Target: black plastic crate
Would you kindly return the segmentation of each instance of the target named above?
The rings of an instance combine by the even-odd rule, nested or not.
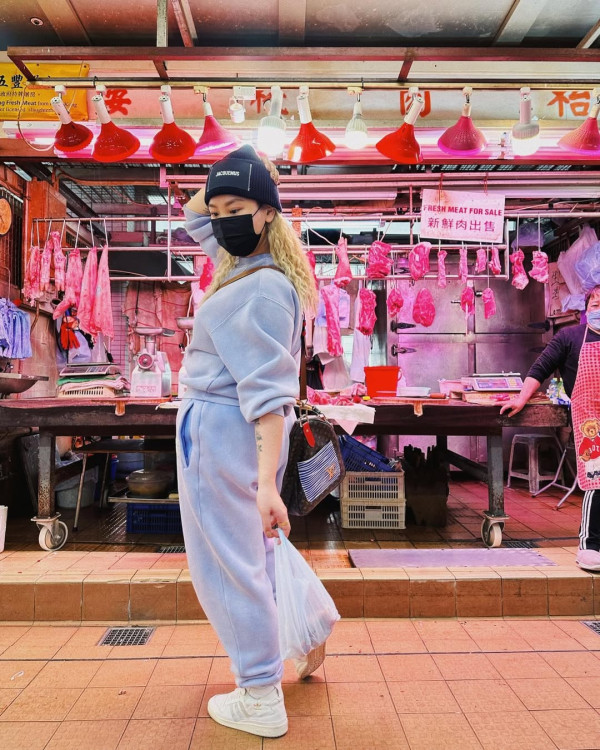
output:
[[[181,518],[179,505],[175,503],[165,504],[128,503],[127,508],[126,529],[127,533],[152,534],[182,534]]]

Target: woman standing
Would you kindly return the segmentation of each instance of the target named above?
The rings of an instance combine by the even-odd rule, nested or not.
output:
[[[178,478],[183,531],[191,577],[200,602],[230,657],[237,687],[232,693],[213,696],[207,705],[210,716],[220,724],[262,736],[277,737],[287,732],[287,719],[281,687],[283,667],[279,651],[273,553],[276,525],[289,535],[289,518],[279,492],[288,454],[288,433],[295,418],[303,311],[315,308],[316,290],[307,259],[293,229],[282,216],[274,166],[267,167],[251,146],[243,146],[212,166],[204,194],[198,193],[185,208],[188,232],[217,263],[216,273],[196,315],[192,338],[185,355],[185,394],[177,419]]]

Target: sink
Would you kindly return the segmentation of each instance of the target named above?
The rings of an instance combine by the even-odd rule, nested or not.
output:
[[[13,393],[21,393],[27,390],[39,381],[47,381],[50,379],[46,376],[39,376],[15,373],[0,373],[0,398]]]

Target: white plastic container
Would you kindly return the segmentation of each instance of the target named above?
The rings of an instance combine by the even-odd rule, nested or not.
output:
[[[7,520],[8,506],[0,505],[0,553],[3,552],[5,544],[5,539],[7,524]]]
[[[58,507],[65,508],[76,508],[78,491],[80,479],[80,474],[57,485],[55,489],[56,493],[56,500]],[[93,504],[95,489],[98,477],[98,469],[95,467],[86,472],[84,483],[82,488],[81,507],[87,507]]]

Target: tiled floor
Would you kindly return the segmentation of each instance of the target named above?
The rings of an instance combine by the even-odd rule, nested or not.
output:
[[[293,750],[594,750],[600,748],[600,636],[575,619],[423,620],[340,620],[330,638],[326,663],[309,680],[299,683],[290,665],[286,664],[284,691],[290,722],[289,734],[279,740],[265,740],[218,726],[206,714],[207,699],[214,693],[233,689],[228,660],[209,624],[159,626],[145,647],[97,646],[105,627],[0,626],[0,747],[5,750],[237,750],[277,747]]]

